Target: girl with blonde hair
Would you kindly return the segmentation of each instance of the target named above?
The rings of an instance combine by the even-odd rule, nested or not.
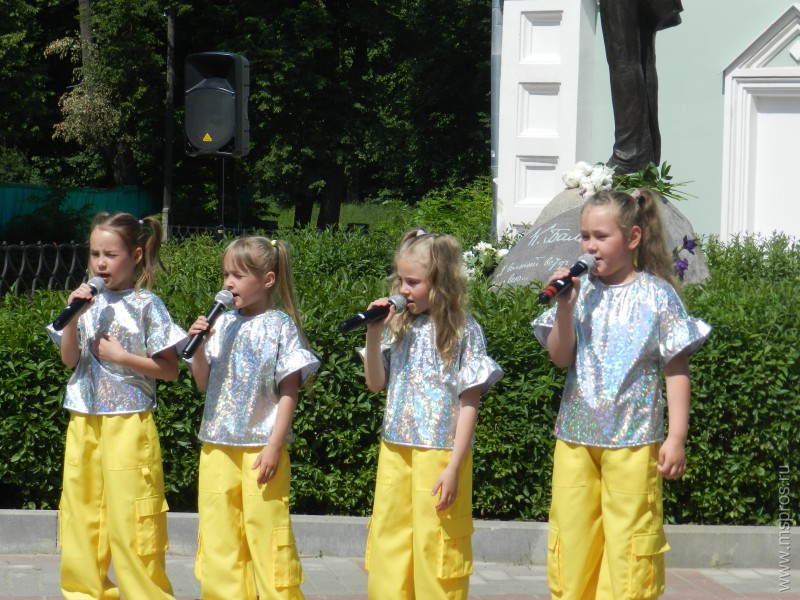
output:
[[[233,294],[233,310],[222,314],[192,361],[192,372],[198,387],[207,394],[199,437],[203,443],[200,459],[198,504],[200,525],[196,570],[204,600],[302,600],[300,588],[303,578],[289,515],[290,464],[287,445],[293,441],[291,426],[301,384],[320,366],[316,357],[308,350],[302,333],[293,285],[289,248],[284,241],[255,236],[236,240],[227,247],[221,260],[224,288]],[[200,315],[188,331],[193,336],[210,329],[206,317]]]
[[[665,591],[664,553],[669,549],[663,529],[662,479],[679,479],[686,470],[685,444],[688,433],[690,390],[688,356],[703,346],[711,327],[688,314],[676,290],[671,257],[665,244],[657,197],[647,188],[631,192],[603,191],[587,200],[581,212],[581,250],[596,258],[594,272],[573,280],[573,286],[556,297],[557,305],[533,321],[534,332],[557,366],[569,369],[555,427],[556,444],[554,459],[548,545],[548,580],[553,597],[569,600],[592,598],[654,599]],[[666,399],[669,410],[668,432],[665,439],[661,376],[666,381]],[[566,268],[555,272],[550,281],[567,276]]]
[[[62,556],[61,565],[61,587],[63,596],[69,600],[88,598],[129,598],[170,599],[174,596],[165,569],[165,552],[168,544],[162,460],[159,439],[152,413],[156,403],[156,379],[173,380],[179,375],[175,346],[186,334],[173,321],[160,298],[148,290],[154,282],[162,236],[161,224],[154,218],[139,219],[127,213],[99,213],[92,222],[89,239],[90,274],[103,281],[99,294],[85,282],[69,295],[69,303],[79,299],[88,301],[81,312],[60,331],[48,327],[49,336],[59,345],[63,364],[74,370],[65,391],[64,406],[70,413],[66,442],[63,487],[60,510]],[[117,579],[117,585],[107,577],[112,558]]]
[[[480,396],[503,375],[498,365],[487,355],[482,329],[466,311],[467,291],[462,272],[462,253],[458,242],[448,235],[431,234],[415,228],[404,235],[395,256],[395,270],[390,280],[392,293],[402,296],[407,306],[399,315],[393,306],[384,320],[368,324],[363,355],[367,385],[374,393],[388,386],[382,431],[374,502],[366,554],[369,599],[388,600],[411,598],[466,600],[472,571],[472,447]],[[370,307],[391,305],[387,297],[373,302]]]

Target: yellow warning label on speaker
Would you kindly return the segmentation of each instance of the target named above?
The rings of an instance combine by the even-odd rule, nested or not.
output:
[[[209,133],[206,133],[202,139],[203,142],[211,142],[212,140],[212,139]]]

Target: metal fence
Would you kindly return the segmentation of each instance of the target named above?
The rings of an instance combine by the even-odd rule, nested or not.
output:
[[[0,296],[10,292],[17,296],[28,295],[37,290],[70,290],[76,288],[85,279],[88,265],[88,245],[84,243],[43,244],[8,244],[4,241],[0,247],[2,263],[2,272],[0,276]]]
[[[0,274],[0,296],[11,293],[17,296],[29,295],[38,290],[72,290],[79,286],[86,278],[88,269],[88,243],[79,243],[45,244],[41,242],[34,244],[9,244],[4,241],[0,247],[2,270]],[[169,228],[169,238],[179,242],[192,236],[205,235],[219,239],[237,237],[251,233],[249,229],[218,226],[214,227],[188,226],[175,225]]]
[[[238,237],[254,233],[254,229],[223,226],[222,225],[210,227],[206,226],[186,225],[171,225],[169,229],[168,239],[179,241],[192,236],[201,235],[206,235],[218,239]],[[259,231],[263,231],[267,233],[273,233],[277,228],[277,223],[268,222],[266,227],[259,228]]]
[[[89,244],[72,242],[65,244],[11,244],[3,241],[0,250],[0,262],[2,269],[0,276],[0,296],[10,293],[16,296],[30,295],[37,290],[73,290],[86,280],[88,270]],[[217,240],[230,239],[258,233],[260,235],[274,235],[278,228],[277,221],[265,221],[257,229],[219,225],[215,227],[206,227],[198,225],[170,225],[168,239],[179,242],[193,236],[202,235],[213,237]],[[367,233],[369,226],[365,223],[347,223],[347,229]]]

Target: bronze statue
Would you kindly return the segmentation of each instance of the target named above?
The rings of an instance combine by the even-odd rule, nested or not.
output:
[[[658,121],[658,86],[655,59],[655,37],[657,31],[677,25],[681,22],[680,13],[683,9],[680,0],[599,0],[599,8],[607,60],[609,65],[612,101],[615,125],[615,139],[613,153],[607,164],[614,167],[617,174],[636,172],[650,162],[660,164],[661,142]]]

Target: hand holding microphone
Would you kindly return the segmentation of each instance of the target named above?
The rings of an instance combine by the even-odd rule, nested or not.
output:
[[[357,314],[347,319],[338,326],[341,333],[349,333],[362,326],[366,326],[370,323],[384,319],[390,312],[392,305],[395,309],[396,313],[400,313],[405,310],[407,303],[406,298],[401,295],[393,295],[388,300],[388,304],[381,306],[375,306]]]
[[[203,330],[192,336],[182,352],[182,357],[186,359],[191,359],[203,342],[214,322],[218,317],[233,306],[234,299],[232,293],[228,290],[223,289],[216,294],[215,299],[215,303],[205,316],[208,325],[207,329]]]
[[[549,283],[539,296],[539,300],[540,304],[547,304],[556,296],[573,285],[573,278],[578,277],[587,272],[591,272],[596,266],[596,258],[590,254],[583,254],[569,270],[568,275],[554,280]]]
[[[81,297],[75,297],[58,316],[52,323],[52,327],[57,331],[61,330],[86,306],[92,302],[94,296],[102,292],[105,288],[105,284],[102,278],[98,277],[93,277],[87,281],[90,291],[91,296],[89,298]]]

